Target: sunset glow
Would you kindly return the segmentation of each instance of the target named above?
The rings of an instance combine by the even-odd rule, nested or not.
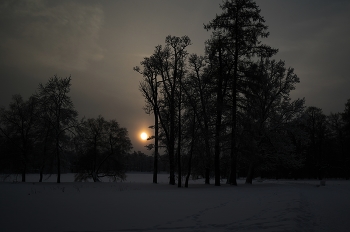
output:
[[[143,134],[142,132],[140,136],[142,140],[147,140],[148,136],[144,131]]]

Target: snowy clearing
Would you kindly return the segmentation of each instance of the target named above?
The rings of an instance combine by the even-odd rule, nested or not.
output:
[[[61,175],[63,183],[59,184],[53,182],[33,183],[0,182],[0,230],[6,232],[18,231],[53,232],[102,232],[125,231],[349,231],[350,225],[350,181],[334,180],[327,180],[326,186],[318,187],[319,181],[315,180],[306,180],[295,181],[283,180],[277,181],[273,180],[257,181],[250,185],[245,185],[243,180],[238,180],[239,186],[223,185],[219,187],[212,185],[204,185],[203,180],[191,181],[189,189],[167,185],[167,174],[159,175],[159,184],[152,184],[152,174],[145,174],[129,173],[127,181],[114,183],[110,182],[97,183],[87,182],[72,182],[73,178],[72,174]],[[37,181],[38,177],[34,175],[28,175],[28,181]],[[47,181],[54,181],[56,176],[51,176]]]

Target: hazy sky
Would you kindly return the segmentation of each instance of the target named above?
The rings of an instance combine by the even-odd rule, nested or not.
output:
[[[71,97],[80,117],[96,117],[100,114],[107,119],[116,119],[122,127],[127,128],[135,150],[141,150],[150,155],[143,147],[146,143],[139,140],[139,133],[144,130],[151,133],[147,126],[152,125],[153,117],[143,112],[144,100],[138,88],[142,76],[133,71],[133,67],[138,65],[144,57],[151,55],[156,45],[163,44],[167,35],[181,36],[188,35],[192,41],[189,52],[203,54],[205,40],[210,39],[210,33],[203,30],[203,24],[207,23],[221,12],[219,5],[222,0],[131,0],[99,1],[86,0],[74,1],[45,1],[41,0],[25,1],[14,1],[0,0],[0,107],[7,107],[13,94],[19,93],[26,99],[36,91],[39,83],[44,83],[55,74],[61,77],[72,76]],[[269,27],[270,37],[265,42],[273,47],[278,48],[279,52],[275,59],[285,60],[286,65],[294,68],[301,81],[292,95],[295,98],[306,97],[306,105],[320,107],[326,113],[343,111],[345,102],[350,98],[350,0],[256,0]]]

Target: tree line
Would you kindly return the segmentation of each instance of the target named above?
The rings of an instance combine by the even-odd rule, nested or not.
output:
[[[349,178],[350,150],[350,100],[347,102],[343,113],[324,115],[321,108],[313,107],[306,107],[303,99],[292,100],[290,94],[300,81],[293,68],[287,67],[284,61],[272,59],[278,50],[264,44],[263,40],[269,36],[268,28],[257,4],[252,0],[231,0],[223,2],[221,6],[222,12],[203,27],[212,34],[205,44],[204,55],[190,54],[186,50],[192,43],[188,36],[166,36],[165,45],[156,46],[152,55],[143,59],[139,66],[134,67],[135,71],[142,75],[139,88],[145,100],[145,112],[154,115],[154,135],[148,139],[153,141],[148,147],[153,150],[154,158],[153,182],[157,184],[157,163],[159,159],[159,148],[164,147],[169,166],[169,184],[181,187],[183,179],[187,188],[190,176],[200,176],[204,178],[207,185],[214,176],[214,183],[217,187],[224,177],[230,185],[237,185],[236,176],[246,176],[246,183],[252,183],[254,176],[282,178],[315,178],[334,177]]]
[[[57,183],[61,182],[61,172],[75,172],[75,181],[84,181],[90,179],[97,181],[104,177],[124,180],[128,165],[126,158],[132,146],[127,129],[120,126],[116,120],[106,120],[101,116],[93,118],[78,120],[78,114],[69,95],[71,83],[71,77],[63,78],[56,76],[50,78],[46,84],[39,83],[38,91],[26,100],[20,95],[14,95],[7,109],[0,107],[0,172],[6,174],[21,174],[21,181],[26,182],[26,173],[40,173],[39,183],[43,181],[43,175],[57,173]]]
[[[152,55],[143,59],[140,64],[133,69],[143,76],[139,88],[145,100],[145,112],[154,116],[154,133],[149,139],[148,149],[153,150],[153,159],[140,152],[129,153],[132,147],[126,128],[121,127],[116,120],[107,120],[101,117],[78,120],[78,114],[69,95],[72,78],[51,77],[46,84],[39,84],[38,91],[25,101],[20,95],[14,95],[8,107],[0,109],[0,173],[21,174],[22,181],[26,181],[26,174],[34,172],[40,173],[39,181],[43,181],[43,175],[57,173],[58,184],[62,172],[73,172],[77,181],[91,180],[100,182],[101,178],[125,179],[125,171],[153,171],[153,183],[157,183],[157,172],[169,171],[169,184],[188,187],[189,178],[203,178],[207,185],[213,177],[215,185],[219,186],[222,179],[226,179],[228,184],[237,185],[237,176],[246,177],[246,182],[251,184],[254,177],[279,178],[350,178],[350,98],[346,104],[343,112],[326,115],[317,107],[306,107],[304,99],[291,99],[290,94],[300,81],[293,68],[287,67],[284,61],[272,59],[278,50],[262,43],[269,36],[268,28],[257,4],[251,0],[229,0],[221,5],[222,12],[203,27],[212,34],[205,44],[204,55],[190,54],[186,51],[192,42],[188,36],[166,36],[165,45],[156,46]]]

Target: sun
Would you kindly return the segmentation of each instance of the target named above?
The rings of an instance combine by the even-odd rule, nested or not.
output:
[[[145,132],[142,132],[140,136],[142,140],[147,140],[148,136]]]

